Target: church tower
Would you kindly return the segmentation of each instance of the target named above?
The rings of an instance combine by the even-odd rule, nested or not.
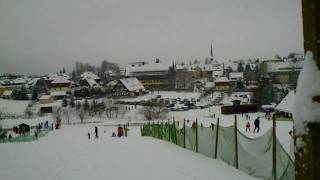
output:
[[[210,58],[211,61],[215,60],[213,58],[213,54],[212,43],[211,45]]]

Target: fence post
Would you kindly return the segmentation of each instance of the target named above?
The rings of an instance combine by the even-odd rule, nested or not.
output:
[[[127,125],[124,125],[125,133],[125,137],[127,137]]]
[[[184,135],[183,142],[183,147],[186,148],[186,136],[185,131],[186,133],[185,128],[185,120],[184,118],[183,125],[183,137]]]
[[[275,116],[274,114],[272,119],[273,121],[273,129],[272,146],[273,144],[272,151],[272,166],[273,180],[276,180],[277,178],[277,174],[276,159],[276,121]]]
[[[217,159],[218,146],[218,142],[219,130],[219,121],[220,121],[218,117],[217,119],[217,124],[216,137],[215,152],[215,159]]]
[[[235,135],[235,152],[236,164],[235,165],[238,170],[238,138],[237,133],[238,135],[237,130],[238,130],[237,127],[237,115],[235,115],[235,123],[234,121],[235,125],[234,124],[235,128],[234,129],[235,133],[234,131]]]
[[[198,152],[198,120],[196,117],[196,132],[195,130],[196,134],[195,136],[196,140],[196,152]]]

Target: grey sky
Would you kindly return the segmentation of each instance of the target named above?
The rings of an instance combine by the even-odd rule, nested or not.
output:
[[[303,43],[301,5],[301,0],[150,0],[0,0],[0,73],[7,72],[33,73],[49,73],[54,72],[63,67],[70,68],[76,60],[98,64],[101,60],[106,59],[122,64],[139,60],[150,60],[156,57],[168,61],[188,61],[196,59],[202,60],[209,55],[211,41],[213,44],[215,57],[221,60],[236,59],[254,57],[269,57],[277,54],[286,55],[290,52],[303,52]]]

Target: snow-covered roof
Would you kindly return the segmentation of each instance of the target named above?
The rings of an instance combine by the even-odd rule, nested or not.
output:
[[[143,85],[141,83],[137,78],[126,78],[124,79],[120,79],[120,82],[130,91],[141,90],[145,89]]]
[[[66,91],[53,91],[49,93],[51,94],[49,95],[54,96],[62,96],[66,95]]]
[[[177,70],[182,70],[193,71],[197,68],[200,68],[202,72],[203,71],[222,71],[222,64],[216,63],[218,64],[177,64],[176,67]]]
[[[110,86],[108,87],[116,85],[117,81],[113,80],[115,81],[111,81],[106,84],[106,86]]]
[[[220,77],[216,78],[215,82],[229,82],[230,80],[226,77]]]
[[[71,83],[71,81],[63,77],[58,77],[54,79],[51,83],[52,84],[56,84],[67,83]]]
[[[147,63],[143,65],[137,66],[138,65],[132,66],[130,66],[126,67],[126,74],[129,75],[133,75],[141,73],[149,73],[158,72],[167,73],[171,64],[166,63],[162,62],[158,62],[160,63]]]
[[[294,103],[295,93],[294,91],[290,91],[282,100],[278,105],[277,104],[275,108],[274,108],[275,110],[284,112],[291,113],[293,112],[293,105]]]
[[[275,72],[288,71],[292,71],[297,70],[295,71],[302,69],[303,63],[303,61],[300,61],[294,62],[290,60],[286,61],[275,61],[267,62],[267,71],[270,72]]]
[[[96,79],[89,78],[87,78],[83,80],[86,80],[90,87],[97,87],[100,85],[94,80]]]
[[[68,74],[62,73],[58,73],[60,74],[55,73],[53,74],[49,74],[47,77],[47,79],[52,80],[59,78],[62,78],[70,80],[71,79],[70,76],[66,75]]]
[[[85,72],[81,74],[81,79],[92,79],[96,80],[100,79],[97,75],[92,72]]]
[[[232,72],[230,73],[229,74],[229,78],[232,79],[242,79],[243,77],[243,72]]]
[[[215,83],[213,82],[206,82],[205,87],[206,88],[210,88],[214,87]]]
[[[12,92],[11,90],[7,90],[3,92],[2,96],[11,96]]]
[[[46,100],[51,98],[51,96],[49,95],[43,95],[38,99],[41,100]]]

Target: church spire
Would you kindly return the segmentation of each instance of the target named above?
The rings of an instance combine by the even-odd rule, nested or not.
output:
[[[213,53],[212,44],[211,42],[211,47],[210,56],[210,60],[213,61]]]

